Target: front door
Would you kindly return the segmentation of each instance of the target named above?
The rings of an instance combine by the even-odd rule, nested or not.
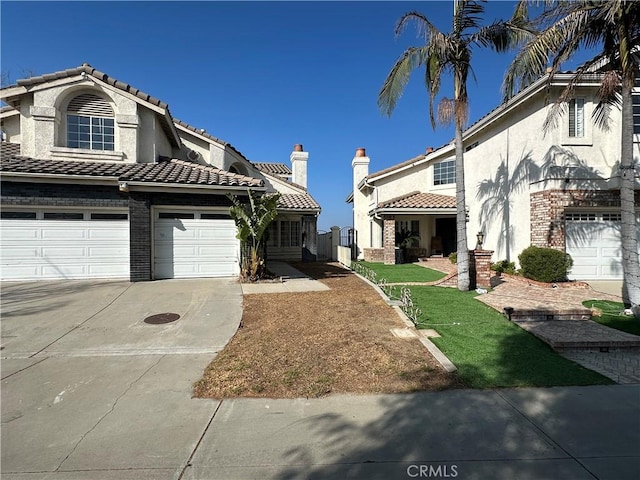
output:
[[[437,218],[435,221],[435,225],[436,237],[440,237],[442,239],[443,253],[445,257],[452,253],[457,251],[456,238],[457,238],[456,229],[456,217],[447,217],[445,218]]]

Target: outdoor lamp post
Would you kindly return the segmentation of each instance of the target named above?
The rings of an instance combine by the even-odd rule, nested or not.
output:
[[[483,245],[484,235],[485,234],[481,231],[480,230],[477,234],[477,243],[476,248],[477,250],[481,250]]]

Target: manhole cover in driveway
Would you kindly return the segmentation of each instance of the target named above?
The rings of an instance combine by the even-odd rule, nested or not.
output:
[[[170,323],[175,321],[179,319],[181,315],[174,313],[163,313],[159,314],[152,315],[144,319],[145,323],[154,325]]]

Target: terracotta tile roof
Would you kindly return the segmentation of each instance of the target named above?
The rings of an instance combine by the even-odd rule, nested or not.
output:
[[[120,81],[110,76],[103,72],[97,70],[87,63],[85,63],[80,66],[43,75],[35,76],[29,78],[18,80],[16,83],[17,86],[23,86],[27,87],[50,81],[77,76],[84,73],[100,80],[119,89],[127,92],[145,101],[164,109],[168,108],[167,104],[154,97],[151,96],[128,84]]]
[[[262,172],[269,174],[276,175],[291,175],[292,173],[291,169],[286,164],[282,163],[252,162],[255,167]]]
[[[282,194],[278,202],[278,208],[283,209],[320,211],[321,209],[320,205],[307,193],[302,194]]]
[[[2,142],[0,144],[0,154],[3,160],[5,156],[8,158],[11,156],[16,156],[20,155],[21,149],[21,145],[16,143]]]
[[[189,185],[257,187],[263,186],[263,181],[259,179],[232,173],[209,166],[205,166],[182,160],[162,158],[156,163],[122,163],[87,161],[33,159],[33,158],[15,155],[15,144],[2,143],[0,159],[0,172],[4,174],[9,173],[23,173],[55,175],[116,178],[122,181],[158,183]]]
[[[398,208],[432,209],[433,208],[456,208],[456,197],[430,193],[412,192],[411,193],[379,203],[378,206],[379,209]]]

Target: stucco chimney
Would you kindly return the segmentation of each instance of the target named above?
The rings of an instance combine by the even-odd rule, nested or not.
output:
[[[290,156],[291,166],[292,164],[292,181],[297,184],[307,189],[307,162],[309,154],[308,152],[304,152],[302,144],[295,144],[293,150]]]
[[[434,150],[434,148],[430,146],[431,147],[427,147],[426,152],[428,154],[433,152]]]
[[[366,154],[366,149],[362,147],[356,149],[354,157],[352,161],[353,175],[353,182],[354,192],[356,191],[359,183],[367,176],[369,172],[369,168],[370,158]]]

